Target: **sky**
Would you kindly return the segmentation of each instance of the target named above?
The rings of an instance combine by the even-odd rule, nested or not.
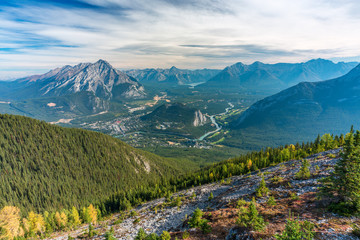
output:
[[[11,79],[32,74],[44,73],[51,69],[65,65],[73,65],[83,62],[94,62],[100,59],[106,60],[115,67],[121,69],[144,68],[168,68],[172,66],[191,69],[202,68],[216,68],[221,69],[236,62],[251,63],[258,60],[266,63],[287,62],[300,62],[315,58],[322,58],[338,61],[360,61],[360,14],[360,2],[356,0],[300,0],[296,1],[282,0],[117,0],[0,0],[0,80]]]

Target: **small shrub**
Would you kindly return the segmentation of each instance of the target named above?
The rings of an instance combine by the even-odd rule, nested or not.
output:
[[[150,235],[147,235],[146,240],[159,240],[159,236],[155,233],[151,233]]]
[[[133,222],[133,224],[136,224],[140,222],[140,218],[136,218]]]
[[[211,232],[211,227],[208,223],[208,220],[202,218],[203,214],[203,212],[198,208],[194,211],[193,215],[188,222],[189,226],[192,228],[199,228],[204,232],[202,233],[207,233]]]
[[[261,182],[260,180],[260,184],[259,186],[256,190],[256,196],[259,197],[267,196],[269,192],[269,190],[266,186],[266,183],[264,178],[263,176]]]
[[[235,207],[240,208],[246,206],[248,206],[248,202],[243,199],[239,199],[237,202],[237,206]]]
[[[300,199],[298,195],[297,194],[292,192],[290,195],[290,199],[294,201],[295,201]]]
[[[136,237],[135,236],[135,240],[145,240],[147,236],[147,235],[144,229],[142,228],[140,228]]]
[[[326,157],[331,158],[335,158],[337,156],[334,154],[330,153],[326,155],[328,156]]]
[[[352,226],[353,230],[352,229],[352,234],[358,237],[360,237],[360,229],[358,225],[357,224],[353,224]]]
[[[182,239],[186,239],[190,237],[190,233],[185,230],[182,235]]]
[[[310,168],[309,170],[310,165],[309,161],[305,159],[305,160],[302,161],[302,165],[298,173],[296,173],[295,177],[298,179],[309,179],[311,177]]]
[[[267,205],[270,206],[275,206],[276,205],[276,201],[274,197],[272,196],[270,196],[267,202]]]
[[[164,230],[160,236],[160,240],[171,240],[171,236],[169,232],[165,231]]]
[[[89,237],[91,237],[95,236],[95,233],[93,225],[90,223],[89,226],[88,233]]]
[[[131,211],[130,213],[130,217],[133,217],[138,215],[139,214],[135,211]]]
[[[314,238],[315,232],[313,231],[314,227],[314,224],[308,221],[301,222],[293,217],[292,218],[290,213],[290,217],[287,220],[286,227],[285,225],[285,230],[280,234],[276,234],[274,237],[279,240],[303,240],[301,239],[310,240]]]
[[[317,172],[317,175],[320,171],[320,168],[317,164],[315,167],[316,174]]]
[[[271,178],[271,180],[270,180],[272,184],[277,185],[279,185],[283,183],[284,182],[284,178],[279,176],[273,176],[275,177]]]
[[[105,240],[116,240],[116,238],[114,236],[114,230],[112,226],[110,229],[110,230],[105,233]]]
[[[253,200],[247,209],[243,207],[244,208],[240,209],[238,219],[237,217],[236,223],[240,226],[248,228],[256,231],[264,229],[267,223],[266,223],[261,215],[259,215],[258,211],[257,211],[254,199]]]
[[[121,217],[119,217],[116,221],[115,220],[113,224],[116,225],[121,224],[123,222],[123,218]]]
[[[203,233],[207,234],[211,232],[212,231],[212,227],[208,224],[208,220],[204,219],[203,220],[200,225],[200,228]]]
[[[211,201],[214,197],[213,193],[211,192],[209,197],[208,198],[209,201]]]
[[[182,203],[181,198],[178,196],[177,197],[173,199],[170,205],[172,207],[176,207],[174,206],[179,207],[183,204]]]
[[[230,185],[232,181],[230,177],[228,179],[227,177],[226,184],[226,185]]]

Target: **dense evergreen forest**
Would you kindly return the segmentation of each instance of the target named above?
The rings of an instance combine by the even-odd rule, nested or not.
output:
[[[170,175],[181,173],[178,163],[171,160],[165,160],[157,156],[131,147],[119,140],[104,134],[78,129],[63,128],[40,121],[25,117],[10,115],[0,115],[0,206],[12,205],[20,208],[21,212],[51,210],[74,207],[78,208],[103,199],[116,192],[125,192],[138,186],[154,185]]]

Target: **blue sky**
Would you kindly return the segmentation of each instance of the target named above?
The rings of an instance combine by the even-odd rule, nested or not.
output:
[[[0,0],[0,79],[14,78],[30,74],[46,72],[50,69],[67,64],[76,64],[80,62],[93,62],[99,59],[106,59],[114,66],[121,69],[155,67],[167,68],[174,65],[180,68],[221,68],[239,61],[249,63],[259,60],[267,63],[282,62],[298,62],[320,57],[339,61],[360,60],[360,34],[357,29],[360,24],[360,3],[356,0],[302,0],[298,1],[278,0],[154,0]]]

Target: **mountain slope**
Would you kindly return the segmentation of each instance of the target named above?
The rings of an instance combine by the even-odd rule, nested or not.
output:
[[[210,69],[189,70],[179,69],[175,67],[171,67],[170,69],[145,69],[141,70],[137,69],[125,71],[126,74],[133,77],[143,83],[157,83],[168,84],[181,85],[195,83],[204,82],[208,80],[220,72],[220,70]]]
[[[195,138],[199,137],[204,134],[204,131],[208,130],[209,126],[211,130],[211,128],[208,124],[210,121],[200,110],[193,108],[181,103],[168,103],[160,106],[151,112],[141,117],[140,118],[142,122],[147,127],[143,127],[148,131],[154,133],[161,133],[159,134],[167,133],[173,135],[178,135],[185,136],[191,138]]]
[[[94,93],[96,96],[107,100],[121,98],[135,98],[142,97],[145,95],[143,87],[133,78],[112,67],[109,63],[103,60],[100,60],[95,63],[81,63],[75,66],[66,66],[52,70],[45,74],[41,75],[36,75],[20,79],[7,84],[7,91],[1,94],[2,98],[15,99],[25,99],[45,97],[63,96],[85,91]]]
[[[254,144],[259,146],[263,146],[269,143],[269,146],[293,142],[313,139],[317,134],[330,133],[337,134],[346,131],[350,125],[359,125],[360,111],[360,64],[345,75],[335,79],[319,82],[304,82],[257,102],[242,114],[236,121],[232,122],[233,136],[232,144],[235,144],[236,139],[241,139],[248,144]]]
[[[48,124],[44,122],[14,115],[0,115],[0,201],[1,207],[5,205],[12,205],[20,207],[23,211],[35,210],[39,211],[44,209],[51,210],[74,206],[79,207],[102,200],[115,193],[133,189],[140,185],[155,184],[163,177],[180,173],[178,165],[175,161],[163,159],[157,156],[131,147],[119,140],[104,134],[84,130],[64,128]]]
[[[238,90],[250,90],[254,91],[258,90],[272,92],[278,91],[303,81],[318,81],[338,77],[347,73],[358,64],[353,62],[347,63],[341,62],[336,64],[328,60],[320,59],[315,59],[304,63],[297,63],[293,64],[289,63],[267,64],[256,62],[250,65],[246,65],[241,63],[237,63],[231,66],[227,67],[221,72],[212,78],[207,82],[198,86],[199,89],[209,88],[226,89],[234,88]]]
[[[185,105],[181,103],[174,103],[172,104],[165,104],[160,106],[150,113],[141,117],[141,120],[146,121],[150,121],[159,123],[170,122],[178,122],[182,123],[186,125],[198,126],[204,124],[206,121],[206,117],[198,110],[190,108]]]

